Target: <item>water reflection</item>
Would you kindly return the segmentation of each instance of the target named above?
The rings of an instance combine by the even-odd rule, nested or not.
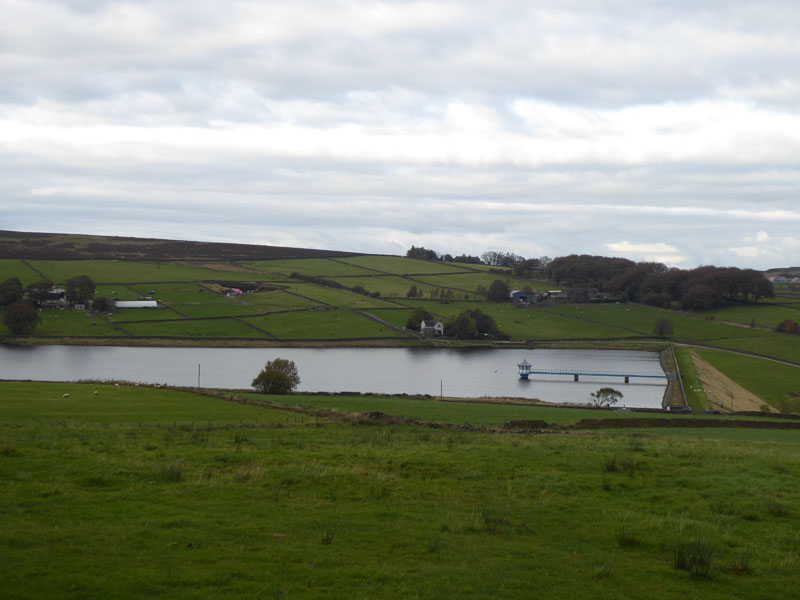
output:
[[[274,348],[257,349],[85,347],[59,346],[0,346],[0,378],[69,381],[92,379],[119,380],[186,386],[197,385],[198,364],[201,368],[201,386],[244,390],[267,361],[280,357],[295,361],[301,377],[300,391],[346,391],[421,394],[467,397],[515,397],[534,398],[559,403],[585,403],[599,387],[612,386],[624,393],[622,405],[660,407],[666,380],[643,380],[625,384],[619,379],[582,376],[579,382],[573,382],[571,376],[533,375],[529,381],[519,379],[516,365],[524,358],[541,370],[572,369],[663,375],[657,354],[646,352],[589,350],[499,350],[401,348],[328,348],[324,349]]]

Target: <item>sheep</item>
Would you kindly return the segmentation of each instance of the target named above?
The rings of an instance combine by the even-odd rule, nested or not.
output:
[[[93,393],[94,396],[96,396],[100,393],[96,390],[94,390]]]
[[[116,383],[114,384],[115,388],[119,388],[120,387],[119,383]]]
[[[70,394],[68,393],[64,393],[62,396],[62,398],[69,398],[70,396]]]

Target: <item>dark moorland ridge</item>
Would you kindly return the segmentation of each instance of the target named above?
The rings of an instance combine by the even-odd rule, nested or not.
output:
[[[358,255],[360,253],[260,245],[202,242],[158,239],[74,234],[23,232],[0,230],[0,258],[15,258],[49,260],[107,259],[153,261],[168,260],[256,260],[341,257]]]

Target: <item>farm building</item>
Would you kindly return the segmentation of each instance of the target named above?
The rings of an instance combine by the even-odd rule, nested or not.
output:
[[[155,300],[141,300],[137,301],[117,301],[115,304],[117,309],[126,308],[158,308],[158,302]]]
[[[512,290],[510,293],[510,297],[514,302],[529,303],[533,298],[536,292],[530,293],[520,290]]]

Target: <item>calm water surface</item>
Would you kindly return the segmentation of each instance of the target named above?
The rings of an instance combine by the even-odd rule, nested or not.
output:
[[[87,347],[43,345],[28,347],[0,346],[0,379],[27,379],[51,381],[118,380],[186,386],[197,386],[199,373],[201,386],[232,389],[249,388],[252,380],[269,360],[280,357],[296,362],[301,379],[299,391],[345,391],[422,394],[466,397],[503,396],[534,398],[556,403],[586,403],[590,393],[603,386],[611,386],[624,393],[621,405],[660,408],[666,380],[641,380],[625,385],[621,379],[584,377],[576,384],[570,376],[532,376],[530,381],[519,380],[516,365],[524,358],[538,369],[572,369],[664,375],[657,354],[648,352],[592,350],[468,350],[395,348],[377,349],[328,348],[320,349],[269,348],[263,349]]]

